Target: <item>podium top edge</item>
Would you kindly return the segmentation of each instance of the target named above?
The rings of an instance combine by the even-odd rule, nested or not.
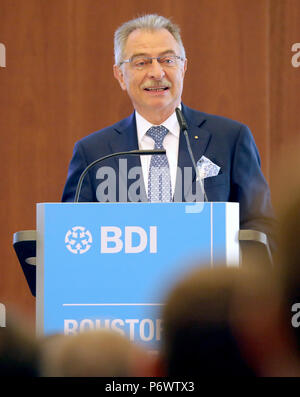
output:
[[[36,232],[36,230],[25,230],[23,231],[19,231],[13,234],[13,244],[24,241],[35,241],[37,237]]]
[[[140,204],[147,205],[158,205],[156,204],[165,205],[175,204],[186,205],[208,204],[218,204],[235,205],[239,205],[239,203],[237,202],[220,202],[222,201],[215,202],[209,201],[207,202],[76,202],[78,203],[72,202],[40,202],[35,204],[38,205],[72,205],[76,204],[76,205],[80,204],[81,205],[113,205],[125,205],[123,204],[130,205],[142,205]]]
[[[265,233],[256,230],[246,229],[241,229],[243,230],[239,230],[239,241],[254,241],[267,245],[267,237]]]

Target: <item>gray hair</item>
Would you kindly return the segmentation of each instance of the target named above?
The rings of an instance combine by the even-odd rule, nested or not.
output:
[[[122,59],[125,46],[129,35],[135,30],[140,29],[149,30],[153,30],[166,29],[172,34],[176,41],[179,45],[181,53],[180,55],[185,58],[185,50],[181,39],[179,26],[173,23],[168,19],[162,16],[155,14],[148,14],[129,21],[123,24],[115,31],[114,38],[114,46],[115,64],[119,65]]]

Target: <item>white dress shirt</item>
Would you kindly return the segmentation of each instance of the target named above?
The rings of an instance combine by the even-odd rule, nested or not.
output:
[[[174,195],[176,179],[178,156],[179,139],[180,133],[180,129],[176,115],[175,111],[170,117],[161,124],[169,131],[164,140],[163,145],[165,149],[169,164],[170,170],[171,183],[172,191],[172,196]],[[145,119],[136,111],[135,113],[136,117],[137,134],[138,140],[139,150],[153,150],[155,145],[154,140],[145,134],[154,125],[149,122]],[[150,163],[152,156],[146,155],[140,157],[143,174],[144,182],[147,195],[148,195],[148,179]]]

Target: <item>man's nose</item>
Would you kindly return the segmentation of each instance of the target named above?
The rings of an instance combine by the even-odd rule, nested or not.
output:
[[[160,79],[164,77],[165,76],[165,72],[164,69],[157,59],[152,59],[152,63],[148,66],[148,77],[154,79]]]

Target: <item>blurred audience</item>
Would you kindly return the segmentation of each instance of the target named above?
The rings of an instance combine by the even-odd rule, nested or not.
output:
[[[41,359],[42,376],[69,377],[137,377],[152,376],[154,358],[151,354],[134,344],[127,338],[114,331],[102,329],[95,331],[89,331],[74,335],[55,335],[46,337],[42,343],[42,361]]]
[[[274,272],[262,270],[256,270],[220,267],[197,270],[193,272],[175,286],[169,295],[163,313],[163,322],[164,326],[161,357],[161,373],[172,376],[267,376],[300,376],[299,365],[295,357],[293,341],[288,332],[288,325],[282,321],[281,304],[281,292]]]
[[[254,368],[257,376],[272,377],[296,377],[300,376],[300,362],[297,357],[295,342],[290,332],[290,321],[282,310],[285,306],[284,285],[279,277],[278,268],[274,268],[267,271],[261,271],[249,272],[242,274],[239,280],[232,309],[237,338],[239,342],[241,350],[246,358],[248,363]]]
[[[282,312],[285,319],[285,322],[289,324],[289,330],[293,338],[295,339],[297,356],[300,362],[300,327],[293,326],[292,321],[293,316],[298,313],[292,311],[292,306],[297,303],[300,303],[300,242],[299,238],[300,234],[300,180],[299,176],[300,160],[299,156],[300,138],[296,134],[288,145],[286,141],[280,148],[274,167],[274,180],[272,184],[273,196],[273,200],[279,221],[278,233],[279,247],[275,260],[275,267],[278,272],[278,278],[283,287],[283,295]]]
[[[163,320],[162,363],[164,368],[162,372],[169,376],[180,376],[235,375],[254,375],[254,370],[248,365],[239,348],[230,319],[231,315],[230,311],[233,300],[233,295],[239,274],[237,269],[226,269],[222,267],[214,269],[203,269],[194,271],[176,285],[169,295],[162,316]]]
[[[295,315],[300,311],[300,232],[300,189],[290,196],[290,204],[284,208],[282,206],[280,213],[280,217],[279,240],[280,242],[278,254],[276,257],[276,267],[278,270],[278,278],[280,279],[283,286],[283,303],[282,310],[286,320],[285,321],[289,323],[289,327],[297,345],[297,350],[296,348],[300,362],[300,316]],[[292,305],[298,304],[298,311],[296,307],[292,311]],[[295,314],[294,321],[292,321]]]
[[[30,376],[32,377],[39,376],[39,346],[34,334],[21,317],[15,315],[7,315],[6,327],[0,327],[0,376]]]

